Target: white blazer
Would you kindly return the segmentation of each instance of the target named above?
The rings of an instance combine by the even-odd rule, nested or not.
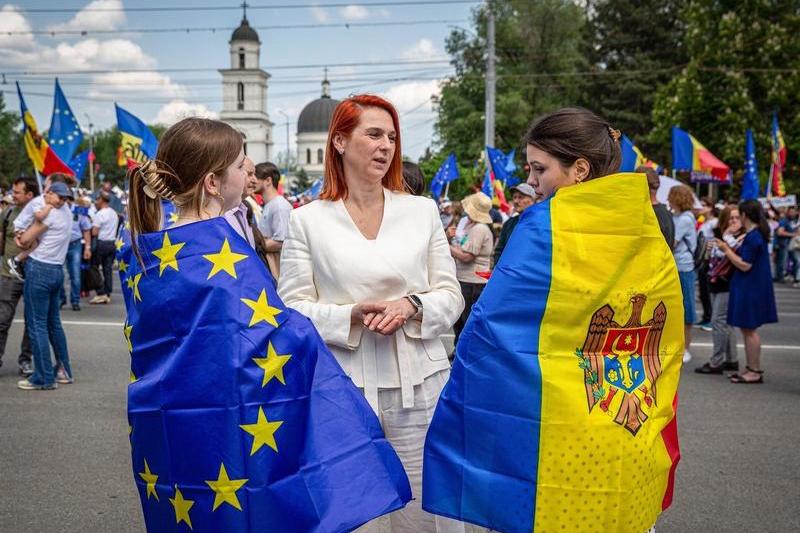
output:
[[[363,388],[370,405],[377,411],[379,388],[401,388],[404,407],[413,407],[413,387],[422,383],[426,377],[450,366],[440,336],[450,329],[463,310],[464,302],[455,273],[455,267],[435,203],[430,199],[384,190],[384,215],[376,240],[367,240],[353,222],[342,201],[315,201],[291,212],[287,237],[282,248],[278,292],[284,303],[310,318],[344,370],[357,386]],[[417,295],[423,303],[422,319],[411,319],[393,335],[385,336],[364,328],[361,324],[351,325],[351,310],[355,303],[398,299],[411,294]]]

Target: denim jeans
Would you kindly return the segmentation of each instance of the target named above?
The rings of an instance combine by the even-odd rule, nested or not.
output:
[[[8,332],[12,324],[20,297],[22,297],[23,293],[24,282],[15,279],[10,277],[0,276],[0,359],[3,357],[7,342]],[[21,344],[21,351],[18,357],[18,364],[21,365],[25,362],[30,363],[32,360],[32,353],[28,335],[27,319],[25,323]]]
[[[788,245],[781,246],[775,246],[775,265],[774,280],[778,281],[782,281],[786,272],[788,252]]]
[[[80,238],[70,243],[67,254],[66,261],[66,265],[70,280],[70,304],[80,304],[81,280],[81,265],[83,249],[83,245]]]
[[[52,345],[56,359],[71,378],[72,374],[69,360],[66,337],[61,323],[60,312],[59,292],[63,287],[64,277],[63,266],[46,263],[30,258],[26,261],[25,272],[26,276],[24,288],[25,314],[29,329],[29,338],[33,352],[34,372],[29,378],[30,382],[36,385],[52,385],[55,379],[53,366],[50,354],[50,345]]]
[[[102,288],[97,291],[97,295],[111,295],[113,286],[113,273],[112,269],[116,251],[115,241],[109,241],[97,240],[94,255],[95,264],[100,266],[102,270],[104,283]]]

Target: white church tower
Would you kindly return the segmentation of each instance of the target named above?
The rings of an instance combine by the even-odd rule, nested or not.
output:
[[[246,2],[244,6],[244,15],[240,25],[233,33],[230,42],[230,69],[220,69],[223,79],[223,108],[219,118],[244,134],[245,151],[249,158],[256,164],[270,160],[272,155],[272,124],[267,113],[267,94],[269,74],[260,68],[260,42],[257,32],[250,26],[246,16]]]

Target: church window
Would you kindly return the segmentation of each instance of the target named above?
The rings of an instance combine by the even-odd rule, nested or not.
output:
[[[307,164],[311,164],[311,151],[312,150],[308,149],[306,151],[306,162]]]
[[[317,152],[317,164],[322,164],[323,162],[323,151],[322,149],[318,149]]]
[[[241,47],[240,46],[238,55],[239,63],[239,68],[244,70],[245,66],[245,52],[243,47]]]
[[[244,85],[241,81],[237,85],[237,110],[244,110]]]

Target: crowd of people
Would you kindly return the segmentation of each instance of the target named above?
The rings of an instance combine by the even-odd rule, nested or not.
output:
[[[457,202],[443,197],[438,204],[422,197],[425,180],[418,166],[400,161],[399,119],[393,106],[381,98],[363,95],[345,99],[334,112],[326,154],[326,178],[319,199],[299,209],[279,193],[281,172],[272,162],[252,162],[237,145],[235,157],[221,154],[218,161],[181,161],[160,147],[158,158],[133,171],[129,209],[133,238],[166,224],[152,219],[142,202],[159,198],[172,200],[178,209],[173,227],[221,216],[245,239],[271,273],[282,301],[310,318],[331,351],[378,415],[384,431],[402,461],[415,494],[421,492],[423,442],[439,395],[448,378],[453,353],[447,353],[440,337],[452,328],[457,342],[471,311],[503,255],[524,212],[563,188],[595,177],[583,156],[576,156],[569,167],[532,162],[530,180],[511,188],[512,211],[503,214],[480,189]],[[731,370],[731,383],[763,383],[758,328],[777,319],[772,280],[800,286],[800,224],[797,209],[764,209],[758,201],[713,204],[706,198],[698,208],[693,190],[683,184],[670,189],[668,207],[658,202],[659,175],[650,168],[639,168],[647,177],[654,213],[675,262],[683,295],[685,331],[684,363],[691,360],[692,328],[711,329],[714,344],[711,359],[695,371],[715,375]],[[109,304],[114,294],[113,267],[124,217],[122,204],[109,183],[92,195],[75,188],[68,176],[49,175],[41,195],[35,179],[17,178],[2,215],[3,237],[0,270],[0,355],[3,351],[19,298],[25,300],[25,330],[18,360],[22,390],[50,390],[74,380],[59,312],[68,303],[78,312],[88,288],[97,291],[90,304]],[[419,498],[391,517],[393,531],[463,531],[463,524],[422,511]],[[172,146],[190,141],[189,128],[229,129],[223,124],[188,118],[167,131]],[[733,327],[742,330],[746,356],[745,372],[739,369]],[[619,140],[619,133],[605,125],[598,132],[611,154]],[[170,175],[164,168],[197,168],[197,176]],[[141,187],[149,200],[135,198]],[[698,292],[703,314],[695,312]],[[65,267],[71,282],[64,288]]]

